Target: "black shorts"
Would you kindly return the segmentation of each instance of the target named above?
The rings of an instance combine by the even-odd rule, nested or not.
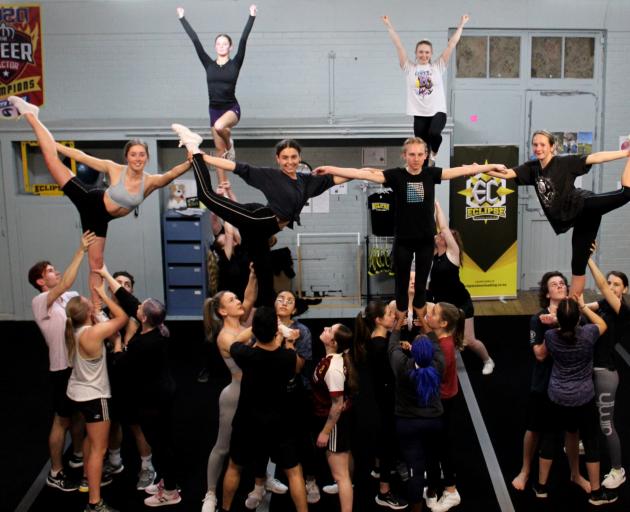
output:
[[[340,416],[337,422],[330,433],[328,444],[326,448],[329,452],[338,453],[347,452],[351,450],[351,411],[344,411]],[[323,429],[327,421],[327,417],[316,417],[315,421],[317,428],[315,435],[318,436]]]
[[[100,398],[83,402],[72,401],[74,410],[80,412],[84,417],[86,423],[93,423],[111,420],[109,412],[109,398]]]
[[[475,317],[474,316],[474,306],[472,300],[472,299],[469,298],[466,302],[461,305],[460,308],[465,313],[465,317],[466,319]]]
[[[53,411],[58,417],[67,418],[71,417],[73,410],[73,404],[66,394],[68,381],[73,369],[70,367],[63,370],[49,372],[52,394],[52,399]]]
[[[65,195],[72,201],[80,215],[81,225],[84,232],[89,230],[93,232],[99,237],[105,238],[109,221],[115,218],[107,211],[104,201],[105,189],[92,189],[88,190],[84,184],[77,178],[73,177],[61,188]]]
[[[258,467],[266,462],[268,458],[272,459],[280,469],[289,469],[300,464],[298,444],[294,434],[287,429],[281,429],[277,427],[243,426],[233,425],[229,454],[232,461],[239,466],[251,466]]]
[[[527,406],[527,415],[526,430],[539,433],[552,431],[554,427],[553,420],[551,413],[551,402],[546,392],[530,391]]]

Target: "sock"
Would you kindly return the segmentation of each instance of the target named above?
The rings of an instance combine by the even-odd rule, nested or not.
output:
[[[109,462],[114,466],[119,466],[122,462],[121,456],[120,452],[121,452],[120,448],[116,449],[109,449]]]
[[[74,452],[73,450],[73,456],[78,459],[83,459],[83,454],[80,450],[80,452]]]
[[[62,470],[58,470],[54,471],[52,469],[50,470],[50,474],[53,478],[57,477]]]
[[[144,470],[154,470],[154,468],[152,464],[152,454],[149,454],[147,457],[141,456],[141,469]]]
[[[90,503],[88,503],[89,509],[92,510],[96,510],[96,507],[102,503],[102,500],[100,500],[100,501],[94,504]]]
[[[264,485],[261,485],[255,484],[253,493],[254,492],[257,494],[262,496],[264,492]]]

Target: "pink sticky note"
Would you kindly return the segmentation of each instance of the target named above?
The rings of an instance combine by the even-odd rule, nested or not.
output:
[[[474,114],[470,116],[470,121],[474,123],[476,123],[478,120],[478,116],[475,114]]]

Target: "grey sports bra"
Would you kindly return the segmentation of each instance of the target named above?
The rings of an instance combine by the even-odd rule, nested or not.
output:
[[[131,195],[125,186],[125,178],[129,167],[125,167],[118,181],[115,185],[111,185],[107,188],[106,192],[110,199],[120,207],[130,209],[130,210],[135,208],[142,203],[144,199],[145,175],[143,174],[140,190],[137,195]]]

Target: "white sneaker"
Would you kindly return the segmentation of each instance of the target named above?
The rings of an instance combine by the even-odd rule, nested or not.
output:
[[[16,107],[6,99],[0,101],[0,117],[7,119],[17,119],[20,115]]]
[[[610,471],[605,477],[602,483],[602,486],[608,489],[615,489],[625,482],[626,478],[625,475],[625,471],[623,467],[619,468],[620,469],[612,468]]]
[[[203,139],[201,136],[193,132],[189,129],[183,125],[175,123],[171,125],[172,130],[177,134],[180,140],[179,143],[179,147],[185,146],[187,150],[194,154],[199,152],[199,145],[202,143]]]
[[[245,501],[245,507],[251,510],[255,510],[261,503],[263,499],[266,494],[265,488],[259,490],[256,488],[249,493]]]
[[[445,512],[461,503],[461,498],[457,490],[452,493],[445,490],[440,498],[437,502],[432,508],[432,512]]]
[[[215,512],[217,503],[217,499],[216,494],[212,491],[208,491],[205,496],[203,500],[202,511],[200,512]]]
[[[229,141],[230,145],[230,148],[226,150],[223,156],[223,158],[230,160],[234,162],[235,160],[235,151],[234,142],[232,138],[231,137]]]
[[[424,487],[423,492],[423,497],[429,509],[433,510],[433,509],[437,504],[438,500],[437,495],[430,497],[427,495],[428,487]]]
[[[339,490],[338,485],[335,481],[335,483],[327,485],[322,487],[322,491],[327,494],[332,494],[330,495],[338,494]]]
[[[482,374],[484,375],[488,375],[492,374],[495,367],[495,365],[494,361],[490,358],[486,361],[485,360],[482,370]]]
[[[310,504],[314,504],[320,501],[321,496],[319,488],[315,480],[307,480],[306,482],[307,502]]]
[[[284,494],[288,492],[288,487],[274,477],[268,474],[265,483],[265,489],[275,494]]]
[[[144,489],[147,494],[154,495],[164,489],[164,483],[162,478],[160,481],[154,484],[148,486]]]
[[[168,505],[173,505],[181,502],[181,495],[177,489],[170,491],[162,490],[154,495],[147,497],[144,501],[145,505],[152,507],[156,507]]]
[[[39,107],[31,104],[19,97],[15,96],[9,96],[8,99],[9,103],[15,107],[17,111],[20,115],[31,114],[38,118]]]

